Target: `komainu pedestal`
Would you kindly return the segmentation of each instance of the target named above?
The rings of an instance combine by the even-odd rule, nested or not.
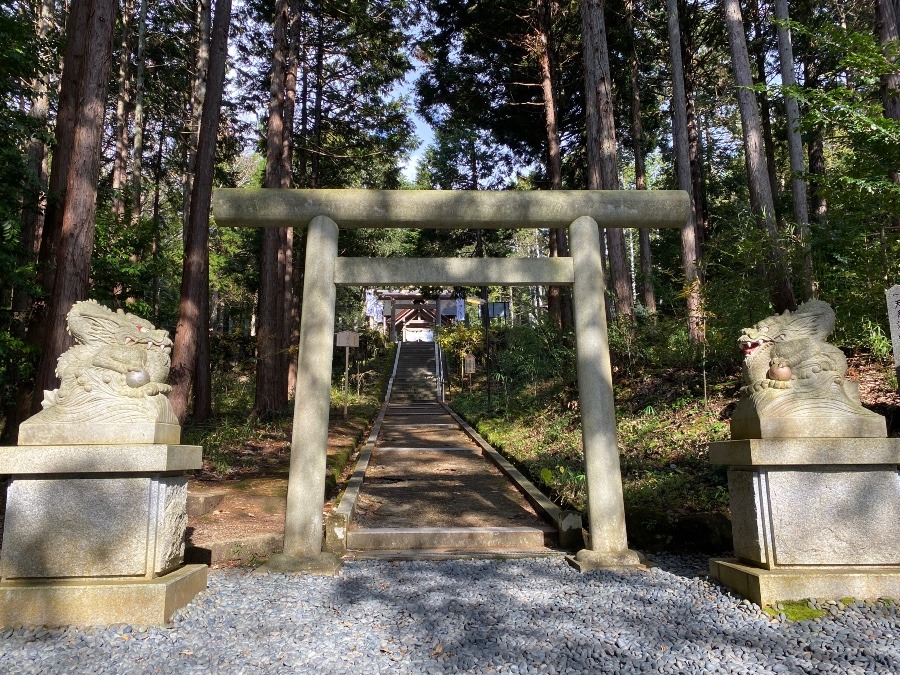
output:
[[[834,314],[826,303],[811,300],[795,312],[768,318],[743,333],[740,342],[745,354],[743,394],[732,419],[732,440],[710,445],[710,461],[727,466],[735,558],[711,560],[711,575],[729,588],[763,606],[781,600],[900,597],[900,439],[887,439],[884,418],[861,407],[854,382],[845,379],[846,361],[841,352],[824,341],[834,327]]]
[[[729,588],[763,606],[780,600],[900,597],[900,439],[862,439],[750,439],[713,443],[710,448],[710,461],[729,466],[728,475],[735,559],[712,559],[711,575]]]
[[[20,425],[19,446],[0,448],[0,474],[9,476],[0,563],[0,626],[132,623],[140,624],[163,623],[207,586],[205,565],[183,565],[186,524],[187,471],[201,468],[201,447],[180,445],[180,427],[165,396],[171,343],[166,334],[135,315],[112,312],[92,301],[76,303],[66,319],[77,344],[60,358],[57,373],[63,382],[58,390],[45,393],[44,410]]]

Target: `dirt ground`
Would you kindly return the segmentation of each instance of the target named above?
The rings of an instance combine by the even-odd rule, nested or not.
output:
[[[202,547],[216,541],[234,540],[283,532],[290,452],[290,427],[287,426],[281,439],[270,438],[250,443],[245,447],[246,456],[242,466],[232,469],[224,476],[218,475],[206,461],[204,469],[189,480],[189,493],[199,495],[223,495],[222,499],[209,514],[189,517],[188,532],[188,544]],[[332,509],[352,470],[356,451],[370,426],[357,420],[346,421],[339,415],[332,415],[329,426],[328,459],[329,478],[326,482],[326,514]]]

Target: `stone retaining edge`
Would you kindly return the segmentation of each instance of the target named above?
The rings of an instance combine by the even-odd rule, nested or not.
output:
[[[347,531],[355,511],[356,504],[366,471],[389,404],[385,401],[382,405],[376,420],[361,452],[353,473],[345,489],[338,506],[327,517],[325,523],[325,540],[323,546],[324,551],[342,555],[347,551]]]
[[[472,427],[444,402],[438,403],[457,421],[465,432],[481,449],[484,455],[494,463],[497,468],[509,478],[538,513],[556,525],[558,532],[560,548],[575,550],[584,547],[581,513],[574,511],[561,509],[548,498],[523,474],[495,449]]]

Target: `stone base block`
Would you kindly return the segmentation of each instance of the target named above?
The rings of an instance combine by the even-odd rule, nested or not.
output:
[[[863,567],[900,566],[900,540],[897,536],[897,524],[900,520],[900,439],[887,438],[821,439],[743,440],[715,443],[710,447],[711,463],[729,465],[728,477],[735,557],[748,564],[767,569],[810,567]]]
[[[207,588],[207,567],[203,565],[187,565],[164,576],[149,580],[71,580],[7,582],[0,584],[0,626],[9,627],[22,626],[105,625],[119,623],[143,625],[160,624],[170,620],[175,611],[185,606],[199,593]]]
[[[613,552],[602,552],[589,549],[583,549],[574,556],[566,556],[566,561],[573,567],[582,572],[607,569],[611,570],[620,569],[643,569],[647,567],[647,561],[637,552],[629,549]]]
[[[19,427],[18,444],[22,446],[63,445],[146,444],[165,444],[176,445],[180,443],[181,427],[177,424],[146,422],[130,423],[126,422],[88,423],[81,424],[63,423],[51,423],[39,421],[25,421]]]
[[[290,574],[303,574],[325,576],[335,576],[340,569],[342,562],[338,556],[331,553],[324,552],[315,556],[303,557],[297,557],[280,554],[273,554],[267,563],[256,570],[257,573],[265,574],[271,572]]]
[[[227,492],[210,492],[196,493],[189,490],[186,503],[187,513],[189,517],[198,517],[209,513],[216,509],[226,496]]]
[[[540,527],[410,527],[361,528],[351,530],[346,533],[346,544],[348,550],[429,550],[452,549],[456,550],[527,549],[541,549],[556,543],[557,531],[555,527],[548,526]]]
[[[731,436],[733,440],[748,439],[842,438],[883,438],[887,436],[886,422],[884,417],[863,409],[857,414],[822,416],[798,415],[789,417],[759,418],[755,410],[748,406],[739,406],[732,417],[730,424]]]
[[[13,477],[8,490],[0,574],[2,580],[47,578],[152,577],[163,575],[181,564],[184,550],[184,535],[187,522],[186,510],[187,478],[182,476],[97,474],[91,477]]]
[[[198,545],[188,547],[185,551],[185,562],[202,562],[209,565],[226,563],[236,561],[244,565],[252,565],[269,558],[274,552],[283,550],[283,534],[279,532],[245,537],[203,542]]]
[[[783,568],[770,570],[762,569],[742,564],[736,559],[710,559],[710,576],[736,593],[761,606],[771,605],[779,601],[801,600],[809,598],[837,600],[850,597],[863,600],[886,598],[900,599],[900,566],[876,566]]]

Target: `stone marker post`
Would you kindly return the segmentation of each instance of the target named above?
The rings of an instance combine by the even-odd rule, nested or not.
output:
[[[336,334],[336,347],[344,347],[345,351],[344,385],[343,389],[344,393],[343,413],[343,417],[346,418],[348,413],[349,375],[349,351],[350,347],[359,348],[359,333],[352,331],[342,331]],[[357,370],[360,369],[357,362]]]
[[[641,564],[638,554],[628,549],[616,429],[612,380],[602,282],[602,264],[599,231],[596,221],[589,217],[581,217],[570,225],[570,237],[574,271],[573,298],[576,340],[577,373],[583,433],[590,537],[589,548],[581,550],[570,562],[582,570],[600,567],[632,566]]]
[[[897,374],[898,386],[898,391],[900,391],[900,285],[895,285],[886,291],[889,322],[895,370]]]

